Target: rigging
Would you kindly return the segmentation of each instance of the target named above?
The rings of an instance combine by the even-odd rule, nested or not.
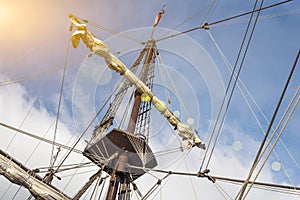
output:
[[[56,140],[57,135],[58,123],[60,114],[62,98],[63,94],[63,91],[65,80],[67,66],[68,56],[69,56],[70,42],[68,42],[67,48],[66,50],[65,61],[63,69],[63,72],[61,84],[59,96],[59,99],[57,109],[55,124],[54,132],[53,137],[53,143],[51,153],[50,170],[50,172],[52,168],[56,161],[57,157],[59,153],[59,151],[58,150],[56,155],[54,155],[54,144]],[[71,35],[71,30],[69,36],[68,41],[70,41]],[[53,174],[50,174],[49,177],[50,178]]]
[[[225,118],[227,112],[237,83],[247,52],[254,32],[256,25],[257,20],[260,12],[260,10],[259,10],[255,20],[246,45],[244,52],[243,51],[245,42],[249,32],[252,21],[255,11],[258,0],[256,0],[255,4],[253,8],[253,11],[250,18],[241,44],[230,78],[224,95],[222,101],[220,109],[215,123],[212,132],[208,145],[209,147],[214,136],[215,130],[216,130],[216,134],[210,154],[205,168],[207,169],[211,159],[217,142],[220,135],[221,131]],[[200,167],[200,171],[201,171],[205,161],[207,154],[208,151],[206,151],[204,157],[204,158]],[[229,93],[229,96],[226,105],[225,104],[226,98]],[[238,68],[238,63],[240,59],[241,57],[241,62]],[[230,91],[230,89],[232,82],[233,80],[233,85],[231,89]],[[237,73],[235,77],[233,76],[236,72],[237,69]],[[216,129],[218,124],[219,128],[217,129]]]
[[[269,120],[268,119],[258,104],[241,79],[239,79],[239,84],[237,85],[239,90],[242,95],[243,98],[247,104],[260,129],[263,135],[265,132],[261,123],[258,118],[258,117],[255,112],[246,96],[247,95],[248,95],[255,106],[263,117],[265,121],[269,124]],[[232,67],[228,60],[223,53],[220,48],[210,31],[208,31],[210,37],[214,43],[225,63],[230,74],[232,71]],[[291,159],[297,167],[298,168],[300,169],[299,165],[294,157],[290,151],[281,138],[279,138],[280,143],[288,154]],[[293,185],[295,185],[292,180],[285,166],[282,162],[281,165],[283,169],[285,174],[289,180],[289,182]],[[280,161],[279,155],[275,149],[274,148],[274,153],[276,158]],[[300,87],[298,87],[297,91],[296,91],[294,96],[298,96],[297,95],[300,89]],[[245,90],[247,94],[245,94],[243,90]],[[274,131],[274,128],[272,128],[272,131]]]
[[[254,181],[256,181],[258,177],[266,163],[274,149],[284,130],[295,110],[299,102],[300,98],[299,96],[295,103],[288,116],[283,126],[278,134],[278,135],[274,143],[269,151],[269,152],[263,162],[262,165],[257,173],[257,174],[253,180]],[[290,107],[294,102],[296,96],[294,96],[294,97],[290,103],[277,126],[269,140],[268,144],[266,146],[261,154],[260,159],[258,159],[258,163],[270,144],[271,141],[275,135],[275,134],[281,123],[286,116],[287,112],[289,111]],[[253,184],[251,184],[246,193],[244,199],[245,199],[251,188]],[[291,183],[294,185],[295,185],[293,182]]]
[[[203,25],[190,29],[189,29],[185,31],[180,32],[176,34],[168,36],[154,40],[157,42],[167,39],[177,36],[194,31],[199,29],[203,29],[205,30],[209,28],[209,26],[211,26],[217,24],[234,19],[240,17],[251,14],[254,12],[258,12],[262,10],[263,10],[280,5],[281,4],[287,3],[292,1],[294,0],[288,0],[284,1],[274,4],[264,7],[261,8],[256,10],[247,12],[242,14],[236,15],[232,17],[224,19],[210,23],[204,23]]]
[[[240,191],[236,197],[237,198],[242,199],[243,196],[250,179],[258,163],[258,160],[261,155],[263,148],[270,132],[272,126],[282,102],[284,96],[286,92],[290,82],[292,76],[296,67],[300,54],[300,50],[299,50],[289,75],[279,100],[276,107],[269,125],[264,138],[259,148],[250,170],[248,176],[243,185]]]
[[[201,178],[206,178],[210,180],[213,184],[216,181],[224,181],[234,183],[244,184],[244,180],[231,178],[225,177],[220,176],[208,175],[209,172],[204,173],[202,172],[195,173],[191,173],[176,171],[170,171],[158,169],[147,169],[147,168],[144,170],[151,171],[161,173],[169,175],[189,176],[191,176]],[[249,181],[249,184],[253,184],[259,186],[264,186],[268,188],[272,188],[277,189],[275,188],[289,190],[293,191],[294,190],[298,193],[300,193],[300,187],[291,186],[268,183],[261,182]],[[130,167],[134,167],[136,166],[132,166]]]

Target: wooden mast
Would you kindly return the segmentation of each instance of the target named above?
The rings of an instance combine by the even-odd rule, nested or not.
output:
[[[124,180],[124,175],[119,173],[123,171],[124,171],[128,161],[128,157],[126,153],[120,155],[117,162],[116,173],[112,174],[106,198],[106,200],[115,200],[116,198],[118,189],[121,183],[125,183],[125,190],[128,190],[126,182],[128,183],[128,181]],[[141,103],[141,93],[137,91],[135,93],[134,103],[132,107],[131,114],[130,118],[128,123],[127,132],[134,134],[136,126],[139,110]],[[153,41],[149,41],[146,45],[148,46],[146,57],[141,70],[141,74],[140,79],[142,82],[146,83],[148,71],[149,71],[149,66],[153,58],[154,54],[154,43]],[[123,194],[118,194],[121,195]]]
[[[74,32],[71,38],[72,44],[74,48],[78,47],[80,40],[82,40],[91,51],[93,53],[98,56],[103,57],[108,67],[113,70],[119,73],[135,86],[138,92],[147,94],[152,104],[168,121],[174,128],[178,133],[179,136],[187,143],[187,147],[190,148],[197,146],[198,148],[205,149],[205,144],[201,140],[197,133],[197,131],[193,130],[190,126],[180,121],[173,113],[165,104],[165,103],[158,98],[146,84],[142,81],[133,73],[127,68],[125,64],[120,61],[116,56],[111,53],[109,47],[101,40],[97,38],[87,29],[86,24],[82,24],[74,15],[70,14],[71,22],[78,30]]]
[[[134,102],[131,113],[130,119],[128,124],[127,131],[131,133],[134,133],[136,125],[139,109],[139,108],[141,104],[141,93],[137,91],[136,91],[135,95]],[[145,83],[146,83],[148,71],[149,71],[149,66],[152,59],[154,55],[154,41],[149,41],[147,44],[148,48],[146,56],[141,73],[140,80]]]
[[[151,103],[168,121],[177,131],[182,140],[187,142],[187,147],[191,149],[194,145],[205,150],[205,145],[200,139],[196,132],[189,126],[180,121],[164,103],[152,91],[146,84],[147,77],[150,64],[154,57],[155,52],[154,47],[154,40],[150,40],[146,45],[151,47],[147,50],[147,54],[141,72],[141,77],[138,78],[133,72],[128,69],[124,63],[111,53],[109,47],[101,40],[95,37],[87,28],[86,24],[81,23],[79,19],[70,13],[70,21],[77,29],[72,35],[71,40],[74,48],[78,47],[80,40],[89,48],[92,53],[98,56],[103,57],[108,67],[117,72],[128,80],[136,89],[136,94],[128,126],[126,131],[116,128],[105,134],[100,137],[96,136],[92,143],[88,144],[83,154],[93,162],[101,167],[105,166],[104,171],[111,175],[111,179],[107,195],[105,200],[115,200],[118,190],[120,184],[125,185],[125,191],[128,191],[128,186],[131,182],[144,174],[146,172],[141,168],[145,167],[151,169],[157,165],[156,159],[151,149],[148,145],[147,139],[139,137],[135,132],[142,95],[146,95]],[[108,162],[101,162],[101,160],[111,160]]]

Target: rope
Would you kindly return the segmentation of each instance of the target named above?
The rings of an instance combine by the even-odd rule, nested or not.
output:
[[[186,108],[184,103],[182,99],[180,94],[179,93],[175,84],[174,83],[172,78],[171,78],[169,73],[167,73],[167,71],[165,67],[164,67],[165,65],[161,63],[164,63],[162,58],[161,58],[160,54],[156,55],[158,56],[159,66],[163,66],[163,71],[165,71],[165,75],[166,73],[168,79],[171,84],[172,88],[173,87],[175,94],[179,101],[180,105],[182,105],[183,109],[184,110],[186,115],[188,116],[187,108]],[[180,144],[181,146],[182,144],[182,142],[178,135],[175,131],[174,129],[171,133],[172,133]],[[162,77],[164,77],[163,74]],[[183,148],[181,147],[180,147],[181,149]],[[169,126],[171,126],[170,124]]]
[[[146,43],[142,41],[140,41],[125,34],[121,32],[115,31],[111,29],[104,26],[102,26],[94,22],[89,21],[85,19],[81,18],[77,16],[75,17],[77,18],[88,24],[89,24],[95,27],[108,32],[112,34],[115,34],[119,36],[127,39],[138,43],[143,45]]]
[[[220,181],[237,184],[243,184],[244,182],[244,180],[230,178],[217,176],[209,175],[201,173],[191,173],[176,171],[170,171],[158,169],[154,169],[144,168],[145,170],[149,172],[150,171],[161,173],[172,174],[170,175],[188,176],[192,176],[202,178],[210,178],[215,181]],[[277,188],[279,192],[279,189],[288,191],[289,190],[293,190],[294,194],[296,194],[300,193],[300,189],[299,187],[284,185],[275,184],[269,183],[257,182],[249,181],[249,183],[255,183],[253,184],[257,187],[261,186],[262,187],[269,188],[273,188],[272,192],[273,191],[276,191]],[[129,167],[140,169],[140,167],[132,166]]]
[[[275,185],[279,187],[275,187],[269,185],[271,184],[260,185],[262,184],[259,182],[255,182],[253,186],[254,188],[263,190],[268,191],[270,191],[285,194],[300,195],[300,192],[296,190],[296,191],[291,188],[292,187],[286,188],[279,188],[280,185]],[[238,182],[234,182],[226,180],[219,180],[218,178],[219,181],[228,183],[236,185],[240,185],[244,182],[242,180],[238,180]],[[289,191],[289,190],[293,190],[294,191]],[[298,190],[300,189],[299,187]]]
[[[252,13],[245,32],[239,51],[230,77],[229,81],[227,85],[226,91],[222,100],[221,106],[217,116],[217,118],[213,128],[212,132],[208,145],[207,150],[210,146],[216,129],[220,118],[221,116],[221,122],[219,123],[219,127],[217,131],[217,135],[215,137],[214,143],[211,151],[206,165],[206,169],[207,169],[209,164],[218,139],[220,135],[221,131],[225,118],[227,112],[236,86],[239,75],[241,71],[248,48],[250,44],[255,27],[256,26],[257,18],[258,17],[260,12],[258,12],[247,43],[244,52],[236,77],[229,95],[229,96],[222,118],[221,115],[222,111],[225,104],[226,97],[229,91],[232,81],[233,81],[235,72],[242,53],[243,48],[246,41],[246,38],[248,34],[256,6],[258,0],[256,0],[256,2],[253,8],[253,12]],[[201,171],[204,164],[204,162],[206,158],[208,150],[205,153],[203,161],[201,165],[200,170]]]
[[[261,7],[258,9],[251,11],[241,14],[228,18],[221,20],[211,23],[208,24],[208,26],[209,26],[221,23],[227,21],[237,18],[250,14],[252,15],[253,12],[256,12],[260,13],[260,11],[273,7],[293,1],[294,0],[285,0],[287,1],[278,2],[280,3],[272,4],[270,5],[265,7]]]
[[[172,78],[165,68],[166,67],[163,67],[164,72],[165,70],[166,78],[168,78],[169,81],[174,90],[174,92],[179,101],[180,105],[182,105],[184,111],[187,116],[188,116],[188,112],[183,100],[182,99],[182,98],[177,89],[176,85],[173,80]],[[158,57],[159,59],[159,63],[162,63],[163,63],[163,61],[159,53]],[[162,64],[159,65],[161,66],[165,66],[164,64],[160,65]]]
[[[36,151],[39,146],[41,142],[40,140],[39,142],[35,147],[25,162],[24,165],[26,165],[29,161],[33,155],[35,151]],[[11,183],[7,188],[3,194],[0,199],[4,199],[3,198],[11,187],[12,185]],[[50,130],[50,129],[54,123],[54,121],[49,127],[43,136],[44,139],[45,137],[48,133]],[[17,134],[19,132],[17,131],[16,131],[14,135],[12,141],[11,139],[11,143]],[[23,186],[19,186],[19,188],[16,192],[16,194],[19,192],[20,188],[24,187]],[[8,148],[7,146],[7,148],[6,151]]]
[[[72,168],[70,169],[75,169],[75,170],[72,174],[72,175],[62,190],[62,192],[64,192],[71,182],[74,177],[77,173],[79,169],[79,167],[75,167],[77,168]],[[83,162],[85,158],[83,158],[81,162],[82,163]],[[66,171],[64,170],[60,170],[60,172],[62,171]],[[57,172],[59,172],[58,169]]]
[[[243,98],[247,104],[251,112],[251,113],[255,119],[262,133],[264,134],[265,132],[253,109],[250,104],[250,103],[246,97],[246,95],[238,83],[238,88],[241,93]],[[269,123],[269,121],[266,116],[263,112],[261,108],[260,108],[255,100],[245,85],[241,79],[238,79],[239,82],[256,107],[267,123]],[[222,58],[226,65],[229,72],[231,73],[232,69],[232,68],[228,60],[225,56],[223,52],[221,50],[219,46],[216,42],[214,38],[211,34],[209,31],[209,33],[211,38],[219,52]],[[283,147],[287,152],[289,156],[298,168],[300,169],[299,165],[287,147],[281,139],[279,139],[280,142]],[[291,184],[293,184],[293,182],[290,177],[286,170],[284,165],[282,163],[282,167],[286,176],[287,176]],[[274,150],[274,153],[277,159],[280,160],[278,153]],[[299,87],[296,93],[298,93],[300,89],[300,87]],[[273,127],[272,130],[273,131],[274,131]]]
[[[20,190],[22,187],[23,186],[19,186],[17,191],[15,193],[13,197],[12,196],[12,200],[14,200],[20,191]]]
[[[53,73],[58,71],[62,69],[61,67],[53,67],[55,68],[45,70],[45,71],[40,72],[29,75],[24,76],[19,78],[17,78],[14,80],[8,80],[0,82],[0,87],[5,86],[12,84],[26,81],[35,79],[36,78],[49,74],[53,74]]]
[[[274,143],[269,151],[269,152],[266,157],[263,163],[253,181],[256,181],[258,177],[266,163],[271,154],[275,147],[285,128],[290,119],[296,108],[299,102],[300,98],[299,96],[295,104],[289,114],[287,119],[278,135]],[[274,132],[270,139],[269,138],[269,142],[266,146],[260,157],[260,159],[265,152],[272,139],[275,135],[276,132],[274,130]],[[253,184],[251,184],[246,193],[244,198],[244,200],[252,187]],[[287,110],[287,112],[289,108],[288,106]],[[278,128],[280,123],[279,121]],[[293,184],[294,186],[295,189],[295,184]],[[282,116],[285,117],[285,116],[286,115]],[[260,161],[259,159],[258,162]]]
[[[217,183],[213,184],[214,187],[215,185],[215,187],[222,196],[223,198],[227,200],[227,198],[228,196],[230,200],[231,199],[232,200],[232,199],[228,193]]]
[[[2,126],[8,129],[10,129],[19,133],[21,133],[28,136],[39,140],[50,144],[53,144],[53,141],[39,136],[28,132],[26,131],[21,130],[12,126],[10,126],[1,122],[0,121],[0,126]],[[74,148],[72,148],[68,146],[55,142],[54,145],[71,151],[79,154],[82,154],[82,151],[78,150]]]
[[[192,190],[194,194],[195,199],[199,199],[196,192],[194,185],[192,181],[191,176],[188,176],[188,178],[191,184],[192,188]],[[189,172],[190,171],[188,165],[187,164],[186,157],[184,157],[184,163],[187,171]]]
[[[282,101],[287,89],[296,66],[300,55],[300,50],[299,50],[296,58],[285,85],[281,95],[278,103],[275,110],[269,125],[265,136],[260,146],[254,161],[250,170],[247,178],[244,183],[244,184],[236,198],[239,196],[239,199],[242,199],[244,192],[255,169],[258,163],[257,162],[267,138],[271,129],[273,123],[276,117],[278,111],[280,107]]]
[[[125,126],[125,120],[128,116],[129,112],[129,108],[135,93],[134,89],[133,91],[132,91],[127,104],[125,108],[125,110],[124,114],[123,114],[120,122],[118,127],[119,129],[123,126]]]
[[[203,25],[190,29],[187,30],[182,32],[161,38],[157,39],[156,42],[158,42],[167,39],[184,34],[200,29],[208,29],[208,27],[217,24],[222,23],[226,21],[227,21],[240,17],[250,14],[252,14],[254,12],[261,12],[259,11],[264,10],[273,7],[292,1],[293,0],[287,0],[285,1],[284,1],[274,4],[268,6],[255,10],[241,14],[233,16],[234,17],[227,18],[217,21],[210,23],[204,23]]]
[[[53,143],[51,153],[50,169],[51,169],[53,165],[54,165],[58,155],[54,156],[54,144],[56,140],[57,130],[58,126],[58,122],[60,113],[61,102],[62,100],[63,90],[65,79],[67,64],[69,53],[71,37],[72,31],[71,33],[71,29],[69,33],[68,43],[66,51],[64,67],[63,68],[63,72],[61,85],[60,92],[59,101],[57,109],[57,113],[56,117],[54,133],[53,139]],[[57,155],[59,152],[58,150]]]
[[[97,171],[94,169],[92,170],[90,170],[82,172],[77,173],[74,175],[80,175],[89,173]],[[62,178],[73,176],[73,172],[72,174],[65,175],[63,176],[59,176]]]
[[[221,129],[224,122],[225,117],[229,107],[233,94],[234,91],[240,74],[245,58],[251,41],[256,25],[258,17],[260,13],[260,9],[261,9],[263,3],[261,3],[261,5],[255,20],[247,43],[245,49],[237,74],[232,88],[231,91],[222,119],[219,127],[217,136],[213,146],[212,151],[208,160],[206,167],[207,168],[212,156],[212,154],[215,148],[216,144],[217,141],[221,132]],[[237,58],[234,67],[233,72],[230,79],[228,86],[230,86],[230,83],[233,78],[234,72],[241,54],[244,43],[248,33],[254,12],[251,15],[247,28],[245,33],[241,47]],[[255,10],[256,4],[259,1],[256,1],[253,10]]]
[[[175,153],[181,152],[183,149],[180,147],[175,147],[177,148],[165,149],[167,150],[158,151],[154,153],[156,158],[161,156],[168,155]],[[184,149],[187,150],[187,148]]]
[[[2,82],[1,85],[2,86],[10,84],[15,84],[19,82],[27,80],[31,80],[35,78],[39,77],[46,74],[51,74],[51,75],[56,71],[60,70],[62,68],[56,68],[58,67],[49,70],[28,76],[25,76],[16,80],[12,81],[10,81]],[[37,96],[32,103],[23,120],[21,123],[18,128],[21,129],[24,124],[26,120],[29,116],[31,112],[34,107],[35,101],[36,103],[39,98],[39,96]],[[25,162],[25,166],[26,165],[33,155],[36,150],[39,146],[41,142],[40,140],[39,142],[35,147]],[[16,131],[13,136],[11,140],[9,142],[8,146],[6,147],[6,151],[8,150],[10,146],[13,142],[18,132]],[[49,77],[41,87],[40,90],[44,90],[42,89],[49,83],[50,77]],[[12,185],[10,184],[4,193],[1,197],[1,199],[3,198]],[[53,122],[46,131],[43,137],[45,137],[48,133],[53,124]],[[22,189],[22,186],[19,186],[19,188],[16,192],[15,195],[17,195],[20,190],[21,187]]]
[[[37,101],[39,98],[39,96],[37,96],[32,103],[31,106],[27,112],[23,120],[18,128],[21,129],[24,124],[26,120],[29,116],[31,112],[34,107],[34,105]],[[5,150],[7,151],[15,138],[17,134],[17,132],[15,132],[14,136],[13,136]],[[49,70],[47,70],[47,72],[51,72],[52,75],[53,73],[54,72],[60,70],[60,68],[54,69],[56,68]],[[13,81],[7,81],[6,80],[6,84],[13,84],[18,82],[20,81],[15,80]],[[46,88],[45,87],[49,82],[50,79],[49,79],[47,80],[46,80],[42,87],[40,89]],[[23,77],[22,80],[29,80],[28,75],[27,78]],[[42,72],[38,74],[40,75],[40,76],[45,74],[45,72]],[[2,82],[0,85],[0,86],[4,86],[1,84],[5,83],[5,82]],[[30,75],[31,79],[32,79],[33,75]]]
[[[100,108],[96,114],[90,121],[87,126],[83,131],[79,137],[78,136],[77,140],[72,146],[69,150],[69,151],[64,157],[57,168],[54,172],[54,174],[56,173],[65,161],[70,154],[75,148],[76,146],[86,133],[87,131],[96,119],[100,113],[101,113],[105,106],[109,101],[117,88],[117,85],[112,91],[111,93],[105,102]]]
[[[102,186],[99,196],[99,200],[100,200],[100,198],[102,195],[104,187],[106,184],[107,178],[110,176],[107,176],[101,179],[104,180],[104,184],[103,182]]]
[[[258,20],[261,20],[273,18],[281,16],[289,15],[293,14],[297,14],[300,13],[300,9],[296,9],[298,10],[293,10],[282,12],[272,14],[264,15],[260,16]],[[242,19],[231,22],[224,23],[211,26],[212,27],[227,26],[236,24],[240,24],[245,22],[249,20],[248,18],[244,18],[246,19]]]
[[[32,105],[27,113],[20,126],[19,125],[19,130],[22,127],[25,121],[29,115],[31,111],[34,106],[34,104],[38,98],[39,97],[37,97],[32,104]],[[24,165],[28,164],[27,163],[31,158],[33,154],[37,149],[39,146],[41,142],[40,140],[39,142],[35,147],[31,153],[28,158],[25,162]],[[5,151],[7,151],[10,146],[14,140],[18,132],[16,131],[14,134],[13,138],[10,141]],[[12,185],[11,183],[7,188],[3,194],[0,199],[2,199],[11,187]],[[48,133],[49,131],[53,124],[54,123],[52,123],[47,130],[43,136],[44,138]],[[15,196],[18,192],[19,193],[20,190],[23,186],[20,185],[18,190],[16,191]]]
[[[177,25],[172,28],[167,32],[161,36],[161,38],[165,36],[171,32],[175,30],[186,23],[187,22],[193,18],[201,13],[205,10],[209,8],[212,9],[212,7],[218,3],[220,1],[218,0],[214,0],[209,4],[205,6],[206,7],[200,9],[200,10],[196,12],[186,19],[181,22]],[[214,3],[217,2],[216,4]]]
[[[175,170],[179,168],[183,161],[190,152],[190,151],[186,152],[182,152],[183,156],[182,155],[182,159],[178,164],[175,168]],[[161,186],[160,190],[156,192],[157,193],[153,195],[153,198],[155,198],[159,193],[162,189],[163,185],[164,187],[170,179],[167,180],[161,184]],[[149,174],[149,171],[157,172],[156,171],[154,168],[153,170],[151,169],[143,168],[145,172]],[[172,174],[171,171],[163,171],[169,174]],[[131,166],[134,168],[136,168],[136,166]],[[154,174],[153,177],[155,177]],[[157,179],[159,180],[158,177]],[[139,168],[138,166],[137,168]]]
[[[150,188],[150,189],[144,196],[141,200],[145,200],[150,196],[152,195],[150,194],[154,194],[153,193],[158,187],[159,186],[160,186],[162,181],[167,178],[170,174],[168,174],[163,177],[163,178],[158,180],[156,184],[151,187],[153,188]]]
[[[101,177],[99,176],[97,181],[95,185],[92,193],[90,198],[91,200],[94,195],[94,198],[92,199],[96,200],[96,198],[98,194],[97,195],[98,191],[97,188],[100,187],[101,181]]]
[[[218,5],[220,1],[221,0],[218,0],[214,1],[212,6],[210,7],[206,17],[206,20],[204,21],[209,21],[210,20]]]
[[[94,166],[93,162],[86,162],[84,163],[68,164],[61,166],[63,167],[67,167],[65,168],[60,170],[59,172],[75,169],[80,168],[89,167]],[[40,167],[36,168],[32,171],[35,171],[37,173],[42,173],[46,172],[46,169],[48,172],[49,167]],[[53,168],[54,168],[58,166],[53,166]]]
[[[161,62],[161,59],[159,59],[159,62],[158,67],[159,65],[158,69],[159,67],[160,76],[162,79],[162,85],[164,86],[168,85],[165,83],[167,83],[165,79],[164,72],[163,72],[164,70],[167,75],[167,72],[164,66]],[[169,92],[168,92],[166,87],[163,87],[165,95],[166,95],[166,100],[167,98],[169,105],[170,103],[170,96]]]
[[[38,98],[36,97],[31,106],[27,112],[24,118],[18,128],[21,129],[29,115],[34,107],[34,105]],[[17,134],[17,132],[15,132],[13,136],[9,142],[8,146],[6,147],[5,151],[8,151],[9,148],[13,142]]]
[[[7,125],[0,122],[1,127],[2,126],[18,132],[22,133],[31,137],[33,137],[42,141],[52,144],[52,141],[46,139],[42,137],[37,136],[27,132],[21,130]],[[72,147],[67,147],[66,145],[62,145],[57,143],[54,144],[56,145],[69,150],[77,153],[82,154],[82,152],[78,150],[74,149],[74,147],[70,148]],[[61,165],[60,165],[55,172],[56,173]],[[9,189],[8,187],[7,191]]]

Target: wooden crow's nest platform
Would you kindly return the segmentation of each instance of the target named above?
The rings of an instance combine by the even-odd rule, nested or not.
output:
[[[108,133],[101,138],[96,142],[90,145],[84,150],[83,154],[89,159],[96,164],[101,167],[105,164],[104,170],[110,174],[114,171],[119,173],[123,173],[131,176],[133,180],[134,180],[146,173],[142,168],[146,168],[151,169],[157,166],[157,162],[152,151],[144,139],[137,135],[132,134],[120,129],[113,129]],[[120,169],[118,161],[120,155],[126,155],[128,159],[125,168]]]

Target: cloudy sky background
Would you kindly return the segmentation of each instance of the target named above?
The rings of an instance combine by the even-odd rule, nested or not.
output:
[[[62,68],[65,62],[69,35],[69,12],[118,32],[123,32],[136,39],[146,41],[150,36],[153,19],[163,4],[167,4],[166,12],[161,21],[155,37],[159,37],[161,33],[176,26],[211,3],[211,1],[123,1],[43,1],[29,0],[25,3],[20,0],[0,0],[1,45],[0,50],[0,80],[2,85],[8,81],[47,70]],[[263,11],[257,25],[240,77],[266,117],[270,120],[299,48],[300,20],[300,3],[294,1],[283,5]],[[221,80],[226,87],[230,76],[225,64],[208,32],[203,30],[197,30],[186,35],[157,43],[167,69],[171,75],[177,77],[178,91],[187,105],[188,114],[182,114],[181,119],[185,122],[190,115],[195,121],[193,125],[199,132],[202,137],[207,143],[215,115],[220,99],[219,95],[223,90],[222,85],[214,92],[209,91]],[[25,130],[52,140],[62,74],[61,69],[32,80],[16,83],[0,87],[0,122],[17,127],[21,127]],[[241,92],[236,88],[221,135],[209,166],[212,175],[242,179],[246,177],[263,136],[262,132],[246,103]],[[100,105],[103,100],[100,94],[109,94],[109,89],[98,83],[95,68],[85,72],[87,49],[81,44],[79,49],[70,48],[67,60],[67,71],[64,97],[62,102],[57,141],[71,146]],[[280,143],[276,148],[279,159],[273,153],[258,180],[267,182],[300,186],[299,149],[300,111],[297,107],[281,139],[295,158],[294,162]],[[43,142],[37,147],[39,141],[19,135],[8,145],[13,137],[14,132],[1,127],[0,147],[30,168],[49,166],[51,147]],[[207,199],[224,199],[214,185],[206,179],[171,176],[163,181],[162,190],[151,197],[155,199],[161,197],[167,199],[199,199],[203,196]],[[232,66],[234,64],[247,23],[248,16],[236,21],[224,22],[211,27],[209,31]],[[220,1],[211,14],[207,15],[207,9],[175,30],[182,31],[201,25],[206,21],[212,22],[251,10],[255,2]],[[161,169],[197,172],[204,154],[198,148],[188,152],[168,155],[158,158]],[[121,51],[121,60],[128,65],[132,64],[132,60],[142,45],[91,26],[91,30],[100,38],[108,41],[113,52]],[[93,172],[74,177],[69,185],[71,171],[60,176],[67,176],[62,181],[54,180],[54,184],[72,196],[97,168],[81,169],[81,173],[90,170]],[[19,187],[12,185],[1,176],[0,181],[0,199],[27,199],[28,192],[22,189],[16,194]],[[273,127],[275,127],[300,83],[300,69],[297,67]],[[286,196],[278,193],[252,189],[249,198],[298,199],[298,196]],[[143,194],[158,181],[155,177],[164,177],[162,173],[141,177],[137,182]],[[179,143],[170,139],[170,135],[153,136],[153,149],[158,152],[166,144],[170,146]],[[177,105],[180,100],[171,84],[166,87],[173,98],[171,106],[173,110],[184,110],[183,106]],[[220,186],[233,198],[241,187],[219,182]],[[269,124],[254,106],[254,111],[265,132]],[[83,161],[83,156],[72,153],[66,163],[79,163]],[[282,163],[278,172],[271,168],[274,162]],[[214,80],[203,72],[212,65],[210,72]],[[82,140],[76,148],[83,149],[86,143]],[[194,94],[190,96],[182,87],[188,87]],[[162,78],[158,75],[155,85],[160,86]],[[157,89],[158,93],[164,101],[163,90]],[[280,1],[265,1],[265,6]],[[92,128],[84,139],[88,140],[91,134]],[[197,50],[193,50],[194,46],[186,44],[190,40]],[[113,73],[107,72],[106,76],[114,77]],[[154,131],[163,129],[155,125]],[[193,102],[197,102],[195,113]],[[154,119],[154,123],[159,124],[159,120]],[[95,61],[101,65],[101,59]],[[211,70],[217,70],[217,75]],[[34,154],[30,153],[37,148]],[[195,69],[199,74],[193,73]]]

